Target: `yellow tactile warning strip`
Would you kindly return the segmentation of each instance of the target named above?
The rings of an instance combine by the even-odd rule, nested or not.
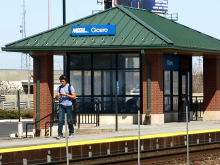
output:
[[[57,143],[53,144],[39,145],[23,147],[11,148],[0,149],[0,154],[3,153],[12,152],[23,151],[41,149],[54,148],[61,147],[65,147],[66,145],[66,143]],[[101,143],[114,142],[122,141],[137,140],[138,138],[137,136],[134,136],[130,137],[126,137],[114,138],[106,139],[94,140],[75,142],[69,142],[68,145],[71,146],[84,145]],[[144,135],[139,138],[141,139],[147,139],[164,137],[177,136],[182,135],[186,135],[186,132],[176,132],[172,133],[164,133],[160,134]],[[197,134],[204,133],[219,132],[220,130],[220,129],[210,129],[208,130],[190,131],[189,130],[189,134]]]

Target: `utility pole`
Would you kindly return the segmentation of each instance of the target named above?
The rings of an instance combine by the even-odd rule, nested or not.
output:
[[[63,0],[63,25],[66,24],[66,0]],[[64,75],[68,76],[65,74],[67,74],[66,67],[66,60],[67,58],[65,54],[63,57],[63,71]]]
[[[48,29],[51,29],[52,26],[51,21],[51,0],[48,0]]]

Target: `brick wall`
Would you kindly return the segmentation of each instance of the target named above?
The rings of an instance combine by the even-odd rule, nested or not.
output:
[[[204,56],[203,65],[204,83],[204,110],[207,111],[220,111],[220,59],[216,57],[209,58],[205,57]]]
[[[148,54],[146,55],[149,60],[151,64],[151,114],[163,114],[163,55],[162,53],[160,54]],[[143,114],[146,114],[147,106],[147,65],[143,58]]]
[[[36,55],[34,56],[40,60],[40,103],[40,119],[44,117],[52,112],[52,105],[53,87],[53,55]],[[37,112],[36,99],[36,85],[37,79],[37,62],[38,61],[34,60],[34,80],[33,89],[34,95],[33,100],[34,98],[34,107],[33,118],[35,121]],[[43,129],[45,128],[45,122],[49,121],[50,119],[50,117],[48,117],[40,122],[40,126],[42,130]],[[36,126],[33,127],[36,128]]]

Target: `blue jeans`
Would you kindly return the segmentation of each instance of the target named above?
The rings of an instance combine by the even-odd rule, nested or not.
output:
[[[65,106],[60,104],[59,107],[59,116],[58,131],[58,135],[63,135],[62,132],[64,122],[65,116],[65,111],[67,114],[67,119],[69,130],[69,134],[70,134],[74,133],[74,129],[71,117],[72,115],[72,106]]]

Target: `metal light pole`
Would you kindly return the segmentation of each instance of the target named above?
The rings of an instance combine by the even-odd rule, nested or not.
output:
[[[66,0],[63,0],[63,25],[66,24]],[[67,74],[66,67],[66,55],[64,55],[63,58],[63,69],[64,75],[68,76],[65,74]]]
[[[187,143],[186,141],[187,145],[187,165],[189,165],[189,142],[188,129],[188,105],[186,102],[186,125],[187,139]]]
[[[52,24],[51,23],[51,0],[48,0],[48,29],[51,29],[52,25],[51,27]]]
[[[67,165],[69,165],[69,158],[68,145],[68,141],[67,128],[67,113],[65,113],[65,131],[66,145],[66,153]]]
[[[115,100],[115,131],[118,131],[118,102],[119,88],[119,81],[117,79],[118,76],[116,72],[116,85],[115,89],[116,87]]]
[[[69,165],[69,159],[68,144],[67,129],[67,113],[65,113],[65,127],[66,141],[66,151],[67,165]],[[63,0],[63,25],[66,24],[66,0]],[[64,73],[66,76],[66,67],[65,62],[66,56],[63,57],[63,63]]]
[[[140,163],[140,109],[138,109],[138,165],[142,165]]]

